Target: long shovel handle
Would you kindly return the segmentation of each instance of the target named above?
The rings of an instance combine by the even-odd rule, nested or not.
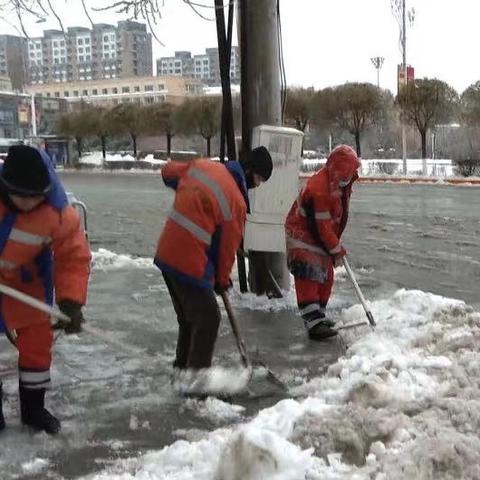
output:
[[[236,342],[243,364],[246,368],[250,368],[250,363],[244,342],[242,338],[237,320],[231,306],[230,301],[226,292],[222,292],[221,295],[233,333],[235,337]]]
[[[0,284],[0,292],[6,295],[16,299],[23,303],[28,305],[52,316],[58,319],[63,321],[70,322],[70,318],[66,315],[47,304],[42,302],[37,299],[3,284]]]
[[[24,293],[2,284],[0,284],[0,292],[18,300],[23,303],[39,310],[65,322],[71,322],[71,320],[68,316],[49,305],[40,301],[39,300]],[[118,340],[112,338],[108,335],[99,330],[87,325],[83,325],[82,329],[93,336],[114,347],[134,355],[143,356],[144,352],[141,350],[126,344]],[[11,342],[12,340],[10,331],[8,336]]]
[[[357,295],[362,305],[368,320],[372,328],[376,326],[376,323],[370,310],[368,306],[352,270],[346,257],[346,256],[342,257],[343,264],[350,279],[353,285]]]

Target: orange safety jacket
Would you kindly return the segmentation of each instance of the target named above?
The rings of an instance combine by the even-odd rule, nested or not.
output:
[[[216,283],[225,286],[229,284],[229,278],[243,234],[247,208],[245,176],[238,162],[229,162],[225,165],[206,159],[198,159],[188,162],[170,161],[162,170],[162,176],[166,185],[176,190],[174,204],[159,240],[154,262],[161,270],[174,275],[186,282],[205,288],[212,288]]]
[[[0,283],[32,296],[51,305],[55,298],[57,302],[68,299],[83,305],[86,301],[91,255],[87,240],[78,215],[75,209],[69,205],[64,191],[53,169],[49,167],[53,188],[45,202],[30,212],[16,212],[11,210],[6,201],[0,199]],[[0,332],[3,324],[10,329],[16,329],[47,320],[48,316],[34,308],[5,295],[0,295]]]
[[[349,203],[353,184],[359,177],[356,172],[360,165],[355,153],[348,147],[340,147],[332,152],[325,166],[309,179],[288,213],[285,225],[287,256],[287,263],[292,274],[297,277],[322,282],[326,281],[328,269],[331,265],[333,256],[345,254],[341,241],[341,236],[347,223]],[[347,186],[340,188],[338,181],[342,179],[351,178]]]

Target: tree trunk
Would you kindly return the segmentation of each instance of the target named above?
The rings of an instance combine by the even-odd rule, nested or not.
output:
[[[427,146],[426,142],[427,132],[426,130],[420,130],[421,140],[422,159],[426,159],[427,157]]]
[[[100,136],[101,143],[102,147],[102,156],[104,162],[106,159],[106,136]]]
[[[171,156],[171,148],[172,136],[171,134],[167,132],[166,134],[167,144],[167,158],[170,158]]]
[[[135,160],[137,160],[137,137],[135,134],[131,134],[131,136],[133,147],[133,155]]]
[[[78,161],[80,161],[82,154],[82,137],[77,137],[79,136],[75,137],[77,149],[78,157]]]
[[[211,137],[207,137],[206,139],[207,145],[207,157],[210,158],[211,156]]]
[[[358,157],[361,158],[361,146],[360,137],[360,133],[358,130],[356,133],[355,131],[355,136],[356,152]]]

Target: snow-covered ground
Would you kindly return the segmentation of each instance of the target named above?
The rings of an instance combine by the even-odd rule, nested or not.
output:
[[[478,438],[480,423],[480,354],[477,347],[480,336],[480,315],[463,302],[416,290],[401,289],[388,297],[371,302],[371,310],[378,324],[374,332],[367,326],[345,331],[342,335],[349,347],[346,353],[321,376],[298,378],[290,384],[289,397],[249,418],[241,406],[210,397],[205,400],[185,400],[181,409],[221,426],[209,432],[183,432],[183,438],[164,448],[135,457],[111,461],[102,472],[84,478],[99,480],[238,480],[411,479],[479,478],[480,474],[480,442]],[[33,439],[9,432],[7,452],[12,453],[12,446],[24,457],[19,478],[30,475],[51,478],[50,459],[57,445],[56,440]],[[93,274],[151,268],[151,260],[100,249],[94,253]],[[285,297],[270,304],[253,295],[242,296],[237,292],[232,293],[233,306],[259,312],[295,309],[295,298],[292,290]],[[127,419],[130,431],[139,435],[153,427],[133,410]],[[355,305],[340,312],[341,323],[347,324],[365,318],[361,306]],[[74,348],[81,348],[98,366],[101,361],[98,350],[73,339]],[[103,376],[107,379],[120,374],[120,365],[101,366]],[[231,377],[225,376],[225,369],[222,379],[226,386],[237,383],[243,372],[231,370]],[[347,281],[344,269],[337,269],[337,280],[340,285]],[[80,448],[81,438],[76,433],[69,448]],[[123,449],[123,444],[112,438],[110,450]],[[304,345],[290,345],[292,354],[301,353]],[[371,269],[359,269],[359,276],[374,275]],[[68,410],[70,418],[80,406],[73,404]],[[71,424],[75,417],[67,422],[67,429],[78,428]],[[62,357],[67,355],[66,345],[61,345]],[[11,404],[7,402],[7,414],[11,417]],[[0,456],[0,466],[7,461]],[[126,364],[123,368],[129,371],[132,367]],[[163,416],[161,404],[157,413]]]
[[[83,478],[124,480],[337,479],[479,479],[480,367],[478,348],[480,315],[462,302],[425,292],[429,289],[467,299],[479,307],[476,291],[480,272],[475,254],[480,227],[478,211],[464,206],[476,204],[474,189],[360,185],[355,192],[346,242],[358,280],[370,302],[378,326],[373,333],[368,326],[342,333],[349,350],[325,359],[329,346],[307,341],[297,315],[293,290],[284,299],[271,301],[235,291],[230,294],[250,353],[260,346],[262,358],[289,387],[287,398],[262,403],[262,398],[247,402],[237,398],[231,403],[210,397],[206,400],[181,399],[172,388],[169,375],[176,335],[175,318],[165,285],[150,260],[161,222],[172,201],[168,194],[158,194],[157,180],[152,177],[106,177],[66,173],[70,188],[89,201],[91,237],[95,252],[87,316],[88,324],[135,348],[146,357],[136,356],[111,347],[86,334],[58,338],[53,371],[54,388],[46,403],[63,420],[63,433],[54,439],[43,435],[30,436],[19,428],[16,369],[14,351],[0,338],[0,377],[4,377],[7,429],[0,436],[0,479],[44,479],[77,478],[87,472],[100,472]],[[365,319],[343,270],[339,269],[331,306],[342,323]],[[218,365],[238,365],[239,360],[227,323],[222,322],[215,358]],[[214,380],[227,378],[227,386],[237,383],[244,371],[236,368],[215,370]],[[252,390],[257,389],[266,372],[255,367]],[[413,284],[425,291],[411,290]]]
[[[88,477],[98,480],[184,480],[333,479],[415,479],[478,478],[480,474],[480,443],[478,436],[480,417],[479,383],[480,379],[480,355],[477,350],[480,333],[480,315],[462,302],[419,291],[399,290],[392,296],[372,303],[371,308],[378,325],[373,332],[367,326],[343,334],[349,345],[346,355],[330,366],[324,376],[315,378],[291,389],[291,397],[234,426],[215,430],[194,441],[180,440],[165,448],[138,457],[115,462],[101,473]],[[242,408],[210,397],[205,402],[191,401],[188,406],[206,415],[237,418],[242,415]],[[342,312],[343,323],[357,321],[364,315],[358,304]],[[244,305],[255,309],[257,304],[245,298]],[[290,308],[291,303],[288,297],[283,308]]]

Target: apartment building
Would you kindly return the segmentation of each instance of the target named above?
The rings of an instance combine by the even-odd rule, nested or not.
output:
[[[150,76],[144,77],[116,78],[70,82],[59,84],[32,85],[27,88],[29,92],[49,98],[65,98],[72,109],[83,102],[109,107],[119,103],[133,102],[143,104],[149,104],[167,101],[173,103],[181,103],[186,97],[203,94],[203,83],[197,79],[172,76]]]
[[[218,48],[207,48],[204,54],[192,55],[191,51],[177,51],[172,57],[162,57],[157,60],[157,75],[172,75],[197,78],[209,85],[218,85],[221,83],[220,76],[220,68],[219,63]],[[238,46],[232,46],[230,73],[232,83],[236,84],[240,83],[240,59]]]
[[[29,74],[28,83],[35,85],[116,78],[127,78],[135,76],[152,75],[152,39],[144,24],[132,21],[120,21],[116,26],[108,24],[95,24],[93,28],[79,27],[69,27],[65,33],[59,30],[45,30],[42,37],[28,39],[28,56]]]
[[[27,81],[27,40],[22,37],[10,35],[0,35],[0,76],[9,78],[13,89],[17,90],[21,90]]]

